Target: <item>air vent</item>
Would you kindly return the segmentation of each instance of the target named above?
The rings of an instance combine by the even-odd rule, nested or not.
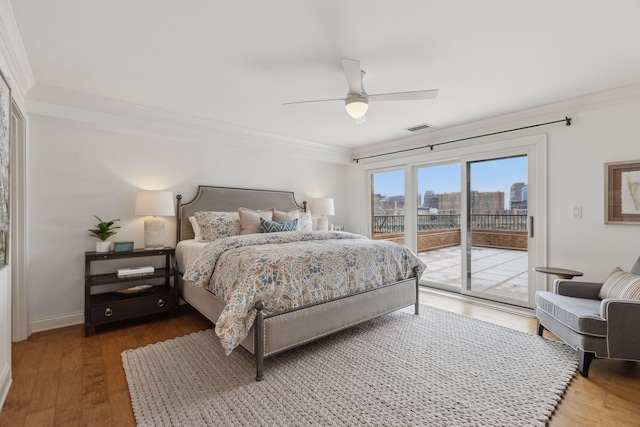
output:
[[[414,132],[419,132],[424,131],[430,129],[434,129],[435,127],[427,123],[424,123],[419,125],[408,128],[406,128],[407,131]]]

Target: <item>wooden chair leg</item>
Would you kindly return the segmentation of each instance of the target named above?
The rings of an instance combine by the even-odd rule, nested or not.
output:
[[[597,358],[595,353],[591,352],[586,352],[582,349],[578,349],[579,357],[579,372],[583,377],[587,378],[590,365],[593,360]]]
[[[541,337],[543,337],[544,326],[541,324],[539,320],[537,320],[537,334]]]

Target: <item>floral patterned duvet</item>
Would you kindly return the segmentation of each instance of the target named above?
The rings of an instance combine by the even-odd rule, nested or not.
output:
[[[421,274],[426,266],[406,246],[386,241],[374,241],[359,235],[343,232],[306,232],[297,231],[244,235],[222,238],[206,245],[193,264],[184,274],[184,279],[215,294],[227,304],[216,323],[215,330],[228,354],[247,337],[256,315],[255,303],[260,300],[265,304],[264,315],[276,313],[314,303],[326,301],[395,282],[410,277],[414,267],[418,266]]]

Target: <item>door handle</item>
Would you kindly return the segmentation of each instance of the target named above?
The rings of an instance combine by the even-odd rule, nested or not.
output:
[[[535,217],[531,216],[529,218],[529,238],[533,238],[534,236],[534,218]]]

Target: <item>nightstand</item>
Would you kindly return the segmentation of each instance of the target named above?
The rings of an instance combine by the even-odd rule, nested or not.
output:
[[[109,252],[105,253],[91,252],[85,252],[85,336],[89,335],[92,327],[119,321],[158,313],[169,312],[177,316],[179,294],[177,285],[178,281],[177,271],[172,268],[172,261],[175,256],[175,248],[165,248],[149,250],[143,249],[136,249],[130,252]],[[118,260],[147,257],[165,257],[165,268],[155,268],[153,274],[137,277],[118,278],[116,272],[105,274],[91,274],[91,266],[93,262],[112,260]],[[137,284],[142,281],[147,281],[155,286],[149,291],[135,296],[125,296],[119,295],[114,292],[91,293],[92,287],[104,287],[110,285],[119,289],[124,289]],[[149,260],[140,259],[141,263],[149,263]]]

